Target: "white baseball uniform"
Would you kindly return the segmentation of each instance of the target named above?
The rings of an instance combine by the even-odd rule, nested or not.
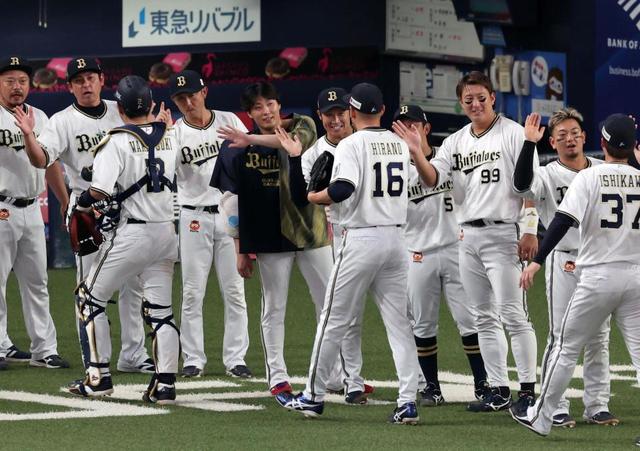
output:
[[[546,291],[548,303],[550,331],[542,363],[542,379],[548,369],[548,363],[551,351],[560,338],[562,321],[568,305],[578,283],[578,272],[575,263],[577,259],[580,240],[578,229],[570,229],[546,260],[545,268]],[[608,345],[609,341],[610,321],[608,317],[591,341],[586,344],[584,351],[584,397],[585,415],[590,417],[601,411],[608,411],[608,403],[610,396],[609,353]],[[541,168],[535,173],[532,185],[532,192],[542,223],[548,227],[574,178],[579,172],[556,160]],[[569,400],[562,396],[555,415],[569,414]],[[602,163],[602,160],[587,158],[588,167]]]
[[[31,341],[30,350],[33,360],[39,360],[57,353],[57,343],[55,327],[49,311],[49,296],[47,286],[46,246],[43,221],[37,196],[45,190],[44,175],[45,171],[32,166],[24,149],[24,137],[21,131],[16,125],[14,114],[4,107],[0,105],[0,356],[6,356],[8,349],[13,345],[7,333],[7,317],[6,286],[9,275],[13,267],[19,285],[26,329]],[[25,112],[33,111],[35,123],[34,132],[38,135],[48,120],[46,114],[40,110],[24,104]]]
[[[524,141],[523,127],[506,117],[498,115],[486,131],[478,135],[474,134],[471,123],[445,139],[437,154],[431,161],[438,174],[438,185],[453,180],[453,196],[457,209],[458,220],[462,227],[463,238],[459,248],[460,274],[465,291],[477,312],[476,324],[481,352],[491,386],[508,386],[507,359],[508,348],[503,329],[503,324],[511,339],[512,350],[521,383],[534,383],[536,379],[536,344],[535,333],[528,317],[525,292],[518,287],[522,266],[517,253],[520,232],[518,224],[522,208],[522,199],[515,193],[512,181],[515,164]]]
[[[353,185],[355,190],[350,197],[332,207],[335,214],[332,219],[345,228],[342,244],[332,270],[323,309],[317,329],[310,366],[309,377],[304,394],[306,398],[318,402],[324,399],[329,372],[349,326],[361,313],[366,292],[371,289],[385,325],[399,380],[398,406],[415,401],[420,371],[416,357],[416,348],[408,315],[406,246],[401,226],[406,222],[408,170],[410,159],[408,146],[393,133],[381,128],[366,128],[340,141],[336,150],[331,182],[345,181]]]
[[[640,302],[638,304],[640,255],[640,172],[626,164],[608,163],[582,170],[574,177],[557,211],[568,216],[580,227],[580,242],[576,266],[579,270],[578,283],[563,318],[559,337],[550,353],[539,399],[527,412],[533,428],[543,434],[548,434],[552,427],[552,417],[572,377],[577,359],[584,346],[600,333],[603,322],[613,313],[620,328],[634,339],[634,352],[638,352],[640,341]]]
[[[209,271],[214,261],[224,304],[224,332],[222,361],[227,369],[246,364],[244,360],[249,344],[248,321],[243,278],[237,273],[235,246],[232,238],[225,232],[223,219],[218,212],[218,205],[221,195],[219,190],[208,185],[223,139],[219,138],[216,130],[223,126],[231,126],[246,132],[245,126],[234,113],[212,110],[211,121],[204,127],[193,126],[183,117],[175,123],[176,136],[179,147],[179,163],[177,167],[178,202],[181,206],[179,231],[182,277],[181,344],[185,366],[194,366],[203,370],[207,361],[204,348],[204,338],[202,308]]]
[[[177,239],[173,223],[173,197],[169,187],[161,183],[161,192],[153,192],[150,183],[123,201],[122,206],[121,220],[116,230],[103,244],[78,294],[85,299],[83,312],[91,345],[90,381],[99,383],[98,368],[100,376],[108,375],[111,350],[108,319],[104,310],[110,297],[121,285],[123,279],[137,277],[144,291],[144,315],[154,328],[153,353],[157,373],[175,374],[178,368],[179,348],[178,330],[173,323],[171,302],[173,268],[178,256]],[[147,172],[148,150],[136,136],[127,132],[109,135],[96,153],[91,188],[106,195],[110,195],[115,185],[120,191],[124,191],[140,180]],[[174,177],[178,148],[173,130],[168,129],[155,149],[155,158],[162,161],[164,177],[172,181]],[[148,134],[151,126],[141,126],[142,130]]]
[[[346,393],[363,389],[364,380],[361,375],[362,365],[362,354],[361,350],[362,334],[362,313],[355,319],[346,332],[345,337],[341,345],[340,353],[337,357],[326,384],[328,388],[332,390],[346,384]],[[335,156],[336,144],[332,143],[325,134],[317,140],[313,145],[302,154],[301,161],[301,167],[305,182],[309,183],[311,170],[317,158],[326,151]],[[332,246],[334,262],[341,244],[343,227],[333,222],[331,212],[332,206],[326,206],[325,211],[327,220],[330,225],[332,238]],[[316,319],[319,320],[323,305],[316,304]],[[321,300],[324,302],[324,292]]]
[[[53,115],[47,125],[38,137],[38,141],[45,152],[49,166],[58,159],[64,163],[66,173],[72,193],[69,205],[69,213],[79,195],[90,186],[90,182],[84,180],[81,176],[82,169],[93,164],[94,157],[91,150],[96,146],[109,130],[123,123],[118,111],[116,101],[102,100],[106,107],[104,113],[98,117],[89,115],[74,104]],[[121,324],[121,340],[122,346],[118,361],[118,369],[133,371],[149,357],[145,348],[145,333],[142,318],[140,314],[141,301],[143,293],[138,279],[132,278],[120,287],[118,307]],[[86,276],[97,255],[93,253],[82,257],[76,256],[77,282],[81,282]]]

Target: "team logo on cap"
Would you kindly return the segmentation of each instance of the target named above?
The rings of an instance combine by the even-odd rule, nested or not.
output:
[[[77,59],[77,69],[81,69],[86,67],[86,62],[84,58],[79,58],[81,59]]]
[[[184,76],[178,76],[177,79],[177,86],[180,87],[185,86],[186,84],[186,80]]]
[[[408,106],[406,105],[402,105],[400,109],[400,115],[404,115],[408,113]]]
[[[337,100],[337,93],[334,91],[328,91],[328,101],[333,101]]]
[[[199,232],[201,226],[200,225],[199,221],[195,220],[192,220],[189,225],[189,228],[190,232]]]
[[[20,65],[20,61],[18,57],[11,57],[10,60],[10,65]]]
[[[9,218],[10,214],[9,210],[5,209],[0,209],[0,220],[6,220]]]

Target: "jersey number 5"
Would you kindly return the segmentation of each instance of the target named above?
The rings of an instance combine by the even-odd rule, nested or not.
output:
[[[390,197],[397,197],[401,195],[404,187],[404,180],[401,173],[403,169],[403,162],[391,162],[386,165],[386,172],[387,184],[386,191]],[[383,180],[382,162],[378,162],[373,165],[373,169],[375,174],[375,187],[373,191],[373,197],[384,197],[384,192],[382,188]]]
[[[615,221],[610,221],[605,219],[601,219],[601,228],[612,228],[616,229],[621,227],[623,223],[624,201],[623,197],[619,194],[608,194],[603,193],[601,197],[602,203],[616,202],[611,208],[611,214],[615,216]],[[640,229],[640,209],[639,209],[632,223],[632,229]],[[626,203],[630,204],[636,201],[640,201],[640,195],[627,194],[626,197]]]

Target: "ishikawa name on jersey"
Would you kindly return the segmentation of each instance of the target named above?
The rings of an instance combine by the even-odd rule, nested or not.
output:
[[[582,267],[599,264],[614,263],[640,264],[640,171],[626,164],[609,163],[582,170],[578,173],[569,187],[562,202],[558,207],[558,211],[572,217],[580,229],[580,245],[576,265]]]

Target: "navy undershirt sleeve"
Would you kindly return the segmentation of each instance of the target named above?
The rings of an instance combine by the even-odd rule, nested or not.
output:
[[[290,190],[293,202],[298,208],[302,208],[308,204],[307,196],[306,185],[302,171],[301,162],[301,155],[296,157],[289,157],[289,180]]]
[[[535,148],[535,142],[525,140],[516,164],[514,174],[514,187],[520,192],[527,191],[531,186],[533,179],[533,164]]]
[[[328,188],[328,194],[331,199],[334,203],[338,203],[343,201],[350,197],[353,193],[355,191],[355,187],[350,183],[346,181],[342,180],[338,180],[338,181],[331,183]]]
[[[546,258],[566,234],[570,227],[577,226],[573,218],[561,212],[556,212],[554,218],[547,229],[544,238],[540,244],[537,255],[531,260],[541,265],[543,264]]]

